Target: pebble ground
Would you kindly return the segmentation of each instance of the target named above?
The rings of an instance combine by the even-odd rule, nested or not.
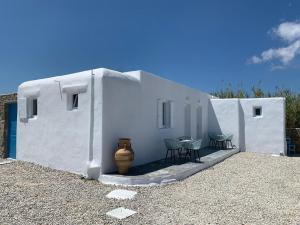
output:
[[[295,225],[300,224],[300,157],[279,157],[250,153],[239,153],[209,169],[201,172],[183,181],[164,186],[142,187],[126,187],[127,190],[134,190],[139,192],[133,200],[123,200],[107,199],[105,195],[120,187],[104,185],[96,181],[83,180],[80,176],[43,167],[24,162],[16,161],[10,164],[0,165],[0,224],[6,225],[19,224],[73,224],[159,224],[222,224],[230,225],[247,224],[251,225],[260,224],[284,225],[289,224]],[[117,207],[123,207],[137,211],[137,214],[123,220],[112,219],[104,214]]]

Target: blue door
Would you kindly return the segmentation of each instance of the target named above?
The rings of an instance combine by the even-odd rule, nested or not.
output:
[[[13,103],[8,105],[8,121],[7,126],[8,130],[7,135],[7,157],[15,159],[16,157],[16,139],[17,121],[17,104],[15,103]]]

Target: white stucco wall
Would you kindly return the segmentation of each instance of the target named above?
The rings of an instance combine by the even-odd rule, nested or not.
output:
[[[23,83],[19,88],[18,95],[19,103],[24,98],[32,97],[38,99],[38,113],[37,117],[21,122],[19,113],[17,135],[17,159],[28,161],[55,168],[81,174],[85,173],[87,165],[90,133],[90,108],[91,100],[90,95],[91,89],[91,74],[89,70],[71,75],[51,78]],[[72,111],[67,111],[67,95],[66,91],[73,91],[72,86],[75,90],[80,86],[87,88],[79,95],[79,109]],[[19,112],[24,110],[21,106]]]
[[[239,135],[240,137],[239,116],[239,99],[212,99],[210,100],[209,109],[209,126],[208,130],[209,132],[218,133],[230,133],[234,134],[232,142],[236,147],[240,148],[240,142]]]
[[[135,152],[135,165],[149,162],[163,158],[166,150],[163,141],[164,138],[173,138],[185,135],[185,121],[184,108],[186,104],[191,104],[191,136],[196,139],[196,111],[198,106],[202,106],[202,127],[204,143],[207,143],[207,108],[209,95],[170,81],[142,71],[127,72],[125,75],[137,79],[133,82],[127,79],[123,79],[108,77],[103,78],[104,97],[103,104],[103,119],[103,172],[109,172],[116,169],[112,157],[117,146],[118,137],[128,137],[132,139],[133,148]],[[173,124],[172,128],[162,129],[158,128],[157,115],[158,105],[158,99],[172,101],[173,109]],[[124,78],[124,74],[119,75]]]
[[[115,170],[114,155],[119,138],[126,137],[131,138],[135,155],[134,165],[142,164],[164,158],[166,151],[163,140],[165,138],[174,138],[189,134],[195,139],[199,138],[203,139],[203,147],[208,144],[208,131],[234,134],[233,143],[242,150],[257,152],[280,154],[284,149],[285,128],[284,123],[284,99],[280,98],[264,99],[229,99],[225,100],[217,99],[211,99],[210,95],[142,71],[137,71],[122,73],[106,69],[96,69],[68,75],[27,82],[20,85],[18,93],[19,108],[17,134],[17,159],[28,161],[58,169],[85,175],[96,179],[102,173],[107,173]],[[172,126],[168,128],[160,128],[159,104],[163,101],[170,101],[172,110]],[[24,101],[29,98],[38,98],[38,114],[36,118],[25,120],[26,108]],[[68,95],[79,93],[79,104],[78,109],[68,111]],[[253,118],[253,105],[260,105],[263,110],[263,116],[259,118]],[[202,112],[200,138],[197,132],[197,112]],[[186,125],[187,117],[190,117],[190,126]],[[190,112],[190,116],[186,117],[186,112]]]
[[[210,99],[211,103],[209,109],[209,131],[214,132],[230,133],[234,134],[233,143],[242,151],[246,151],[262,153],[277,154],[285,154],[285,98],[251,98],[249,99]],[[262,107],[262,116],[254,117],[253,112],[254,107]]]
[[[285,154],[285,98],[258,98],[256,99],[240,99],[240,103],[243,110],[243,115],[245,123],[244,125],[245,139],[245,145],[246,151],[263,153],[278,154]],[[262,117],[253,117],[253,108],[258,106],[262,107]]]
[[[38,98],[38,117],[24,121],[19,116],[18,123],[17,159],[28,161],[55,168],[85,175],[93,174],[94,179],[97,174],[114,171],[116,169],[113,159],[119,137],[128,137],[132,139],[133,148],[135,152],[135,165],[145,163],[163,158],[165,154],[164,138],[173,138],[185,135],[185,105],[190,103],[191,111],[191,117],[190,133],[193,138],[197,138],[197,125],[196,117],[197,107],[202,106],[202,118],[201,123],[204,146],[207,142],[208,112],[208,99],[210,95],[201,92],[142,71],[137,71],[125,73],[104,69],[97,69],[92,71],[87,71],[69,75],[23,83],[19,88],[19,102],[24,105],[24,99],[31,97]],[[158,100],[165,100],[172,101],[172,127],[164,129],[158,128]],[[80,90],[78,110],[69,111],[67,106],[68,94],[76,93]],[[24,113],[24,107],[20,106],[19,115]]]

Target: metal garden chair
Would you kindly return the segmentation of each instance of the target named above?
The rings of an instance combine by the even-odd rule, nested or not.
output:
[[[225,148],[226,142],[226,135],[222,134],[218,135],[217,134],[215,140],[215,144],[216,148],[220,148],[219,149]]]
[[[200,140],[195,140],[188,143],[187,142],[186,149],[187,150],[185,158],[187,158],[187,156],[192,157],[192,153],[193,151],[194,158],[196,162],[196,154],[198,157],[200,161],[200,156],[199,152],[201,148],[202,143],[202,139],[198,139]]]
[[[292,139],[290,137],[286,137],[287,149],[287,150],[288,155],[291,155],[292,151],[294,155],[296,152],[296,145],[292,143]]]
[[[229,147],[229,144],[232,149],[235,148],[235,145],[232,144],[233,134],[226,134],[228,135],[224,135],[226,136],[225,140],[226,144],[225,142],[226,148]]]
[[[209,140],[209,146],[214,147],[216,147],[216,134],[214,133],[209,132],[208,134]]]
[[[164,142],[167,149],[166,157],[165,158],[165,162],[168,158],[169,151],[170,153],[171,151],[171,160],[176,160],[176,151],[177,151],[179,156],[180,152],[180,151],[182,147],[179,142],[178,140],[169,138],[168,139],[164,139]]]

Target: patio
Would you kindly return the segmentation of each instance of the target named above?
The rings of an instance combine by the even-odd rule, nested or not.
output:
[[[100,179],[103,183],[107,184],[122,185],[151,185],[166,184],[181,180],[186,178],[198,172],[206,169],[213,166],[218,163],[235,154],[239,152],[239,149],[229,149],[223,150],[211,148],[208,147],[200,150],[200,160],[198,159],[194,161],[182,159],[174,161],[169,160],[165,161],[164,159],[146,164],[138,166],[131,168],[127,175],[121,175],[116,172],[114,173],[101,175]]]

